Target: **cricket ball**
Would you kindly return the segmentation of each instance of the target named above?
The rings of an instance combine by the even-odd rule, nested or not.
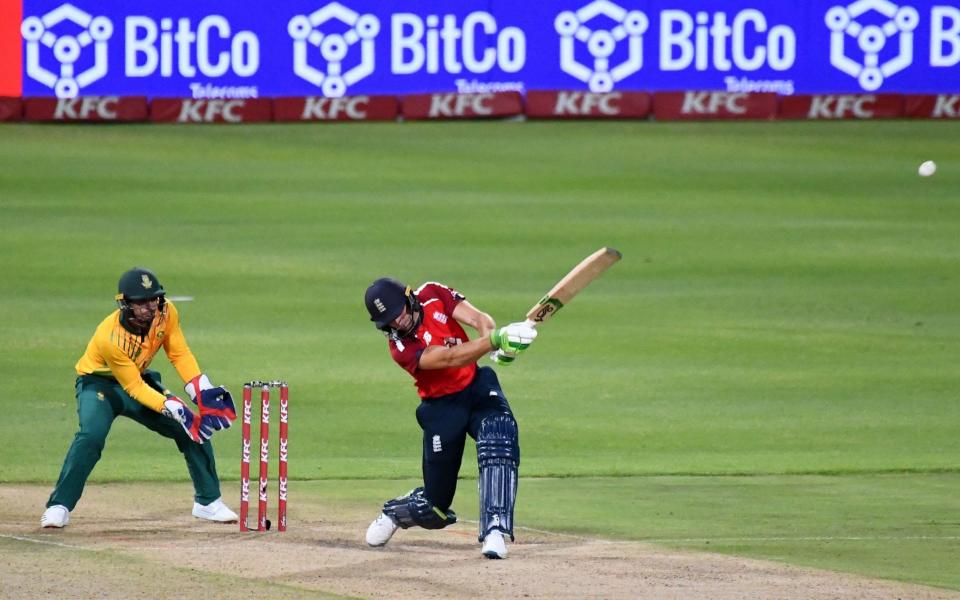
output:
[[[923,177],[929,177],[935,174],[937,167],[935,161],[930,160],[924,162],[919,166],[918,170],[918,174]]]

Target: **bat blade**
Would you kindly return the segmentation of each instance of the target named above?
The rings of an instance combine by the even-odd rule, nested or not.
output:
[[[538,325],[548,320],[565,305],[571,301],[575,296],[610,267],[622,258],[622,254],[614,248],[605,247],[598,250],[583,260],[568,273],[544,296],[528,311],[526,317],[531,324]]]

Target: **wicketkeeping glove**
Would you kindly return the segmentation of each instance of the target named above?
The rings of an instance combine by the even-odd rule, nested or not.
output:
[[[537,331],[532,325],[527,322],[516,322],[495,330],[491,332],[490,339],[492,346],[499,351],[501,356],[508,356],[513,355],[513,357],[527,349],[537,336]]]
[[[162,414],[178,422],[195,443],[203,444],[203,439],[209,439],[213,433],[209,426],[204,426],[200,418],[196,415],[177,397],[171,395],[165,400]]]
[[[185,385],[185,390],[197,406],[202,425],[213,431],[229,428],[236,417],[235,407],[231,393],[221,386],[214,387],[205,374],[200,374]]]

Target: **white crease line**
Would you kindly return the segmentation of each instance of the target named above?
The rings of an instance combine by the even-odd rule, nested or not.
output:
[[[13,535],[0,534],[0,538],[6,538],[21,541],[66,548],[93,551],[98,551],[97,549],[51,541],[26,537]]]
[[[641,539],[636,541],[654,543],[712,542],[758,542],[767,541],[780,542],[803,541],[897,541],[920,540],[960,540],[960,536],[947,536],[831,536],[767,537],[733,537],[729,538],[717,537],[685,538],[667,538]]]
[[[105,550],[102,548],[97,548],[75,545],[52,541],[20,536],[4,534],[0,534],[0,538],[5,538],[20,541],[53,546],[71,549],[87,550],[93,552],[99,552]],[[145,546],[137,544],[136,548],[142,550],[160,550],[169,548],[169,546]]]
[[[580,535],[536,529],[536,528],[521,526],[515,526],[516,530],[526,531],[548,535],[577,539],[578,540],[604,544],[627,544],[641,542],[646,540],[613,540],[594,538]],[[474,524],[479,524],[478,521],[464,519],[460,519],[459,522]]]
[[[942,540],[960,540],[960,536],[953,535],[933,536],[808,536],[786,537],[709,537],[687,538],[640,538],[633,540],[614,540],[594,538],[573,534],[556,532],[528,527],[516,526],[515,529],[537,533],[572,538],[590,542],[610,544],[649,543],[683,543],[706,542],[781,542],[804,541],[879,541]],[[465,523],[478,524],[478,521],[460,520]]]

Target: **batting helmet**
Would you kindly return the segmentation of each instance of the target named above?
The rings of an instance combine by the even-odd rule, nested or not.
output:
[[[390,324],[402,314],[404,307],[408,308],[415,319],[413,329],[419,325],[420,304],[410,287],[394,279],[385,277],[375,280],[367,289],[365,295],[365,305],[376,327],[383,331],[391,330]],[[408,334],[410,331],[398,333]]]

